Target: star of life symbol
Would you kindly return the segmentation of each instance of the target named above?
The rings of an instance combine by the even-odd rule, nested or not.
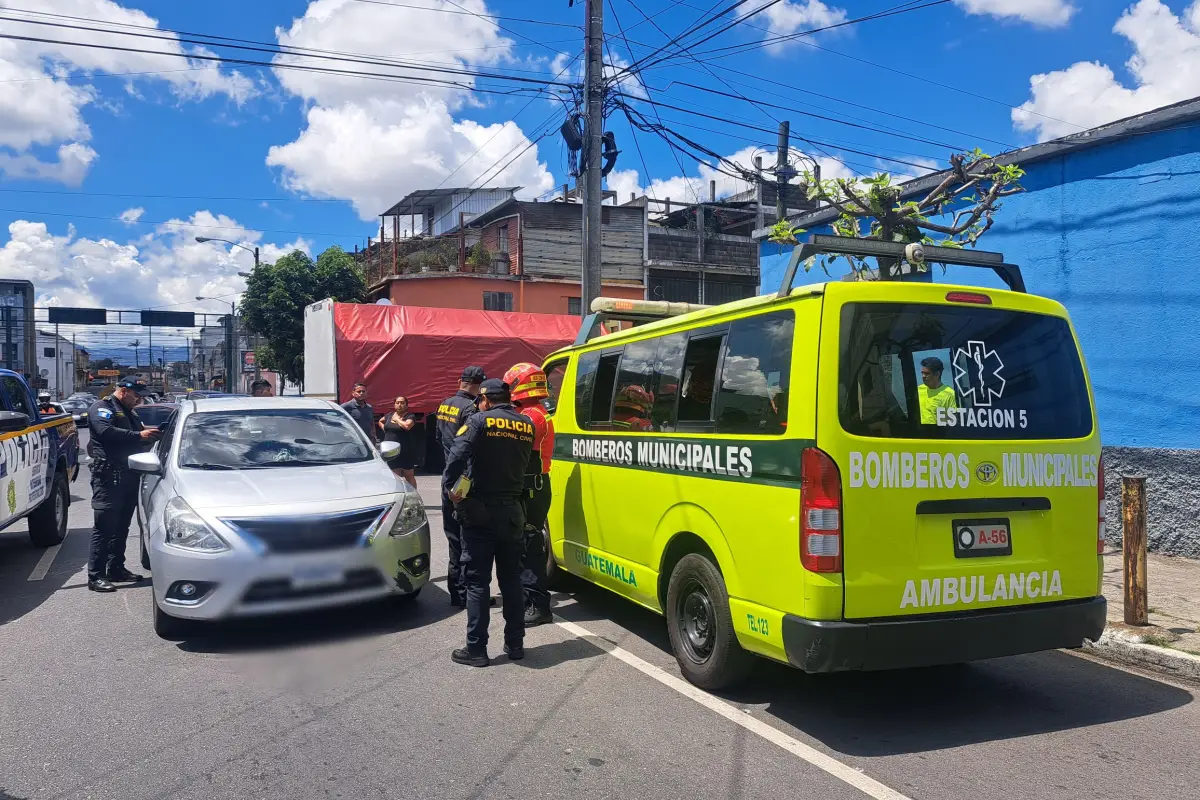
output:
[[[970,398],[971,405],[977,407],[990,407],[994,400],[998,400],[1002,397],[1006,382],[1000,373],[1004,366],[996,351],[988,349],[984,342],[972,340],[956,350],[953,360],[955,385],[963,396]]]

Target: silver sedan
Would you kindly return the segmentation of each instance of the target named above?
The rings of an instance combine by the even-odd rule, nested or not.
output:
[[[420,496],[393,473],[384,460],[399,448],[386,442],[378,453],[346,412],[327,401],[292,397],[183,400],[153,451],[129,457],[130,468],[142,474],[137,513],[142,535],[142,565],[153,573],[154,628],[162,638],[182,638],[196,622],[304,610],[390,597],[405,601],[415,598],[429,578],[429,526]]]

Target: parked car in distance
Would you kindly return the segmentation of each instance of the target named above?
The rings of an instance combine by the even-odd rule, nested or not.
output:
[[[179,405],[174,403],[151,403],[137,406],[135,412],[143,424],[148,427],[162,427],[171,416],[178,411]]]
[[[183,400],[154,451],[129,457],[130,468],[142,474],[137,514],[141,535],[142,564],[153,572],[153,617],[155,631],[164,638],[184,638],[197,622],[302,610],[391,597],[407,601],[415,598],[429,578],[430,536],[425,510],[418,494],[392,472],[385,460],[400,450],[387,442],[377,452],[345,411],[323,400],[302,398],[223,398]]]
[[[95,398],[93,398],[89,401],[73,396],[56,405],[60,407],[64,413],[71,413],[78,427],[88,427],[88,423],[87,414]]]

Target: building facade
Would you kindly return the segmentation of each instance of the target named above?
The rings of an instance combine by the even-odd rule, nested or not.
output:
[[[1001,252],[1022,270],[1029,292],[1057,299],[1068,308],[1087,359],[1105,452],[1110,542],[1120,541],[1119,480],[1124,473],[1148,476],[1150,545],[1161,552],[1200,557],[1200,335],[1200,276],[1192,263],[1200,243],[1200,101],[1188,101],[1057,140],[1013,151],[1001,158],[1025,168],[1024,193],[1006,198],[993,228],[980,240],[981,249]],[[763,240],[760,246],[763,291],[777,291],[791,250]],[[988,271],[953,267],[935,280],[1002,288],[1002,284]],[[823,210],[793,219],[810,233],[825,233],[832,214]],[[905,185],[906,196],[927,192],[942,177],[940,172]],[[817,282],[830,279],[817,267],[796,282]]]

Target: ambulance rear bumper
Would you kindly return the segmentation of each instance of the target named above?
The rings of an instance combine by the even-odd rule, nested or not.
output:
[[[786,653],[791,664],[810,673],[894,669],[963,662],[1064,648],[1078,648],[1087,640],[1097,641],[1105,628],[1106,602],[1103,596],[1084,600],[1057,602],[1014,608],[900,619],[855,622],[815,621],[791,615],[784,616],[782,631]]]

